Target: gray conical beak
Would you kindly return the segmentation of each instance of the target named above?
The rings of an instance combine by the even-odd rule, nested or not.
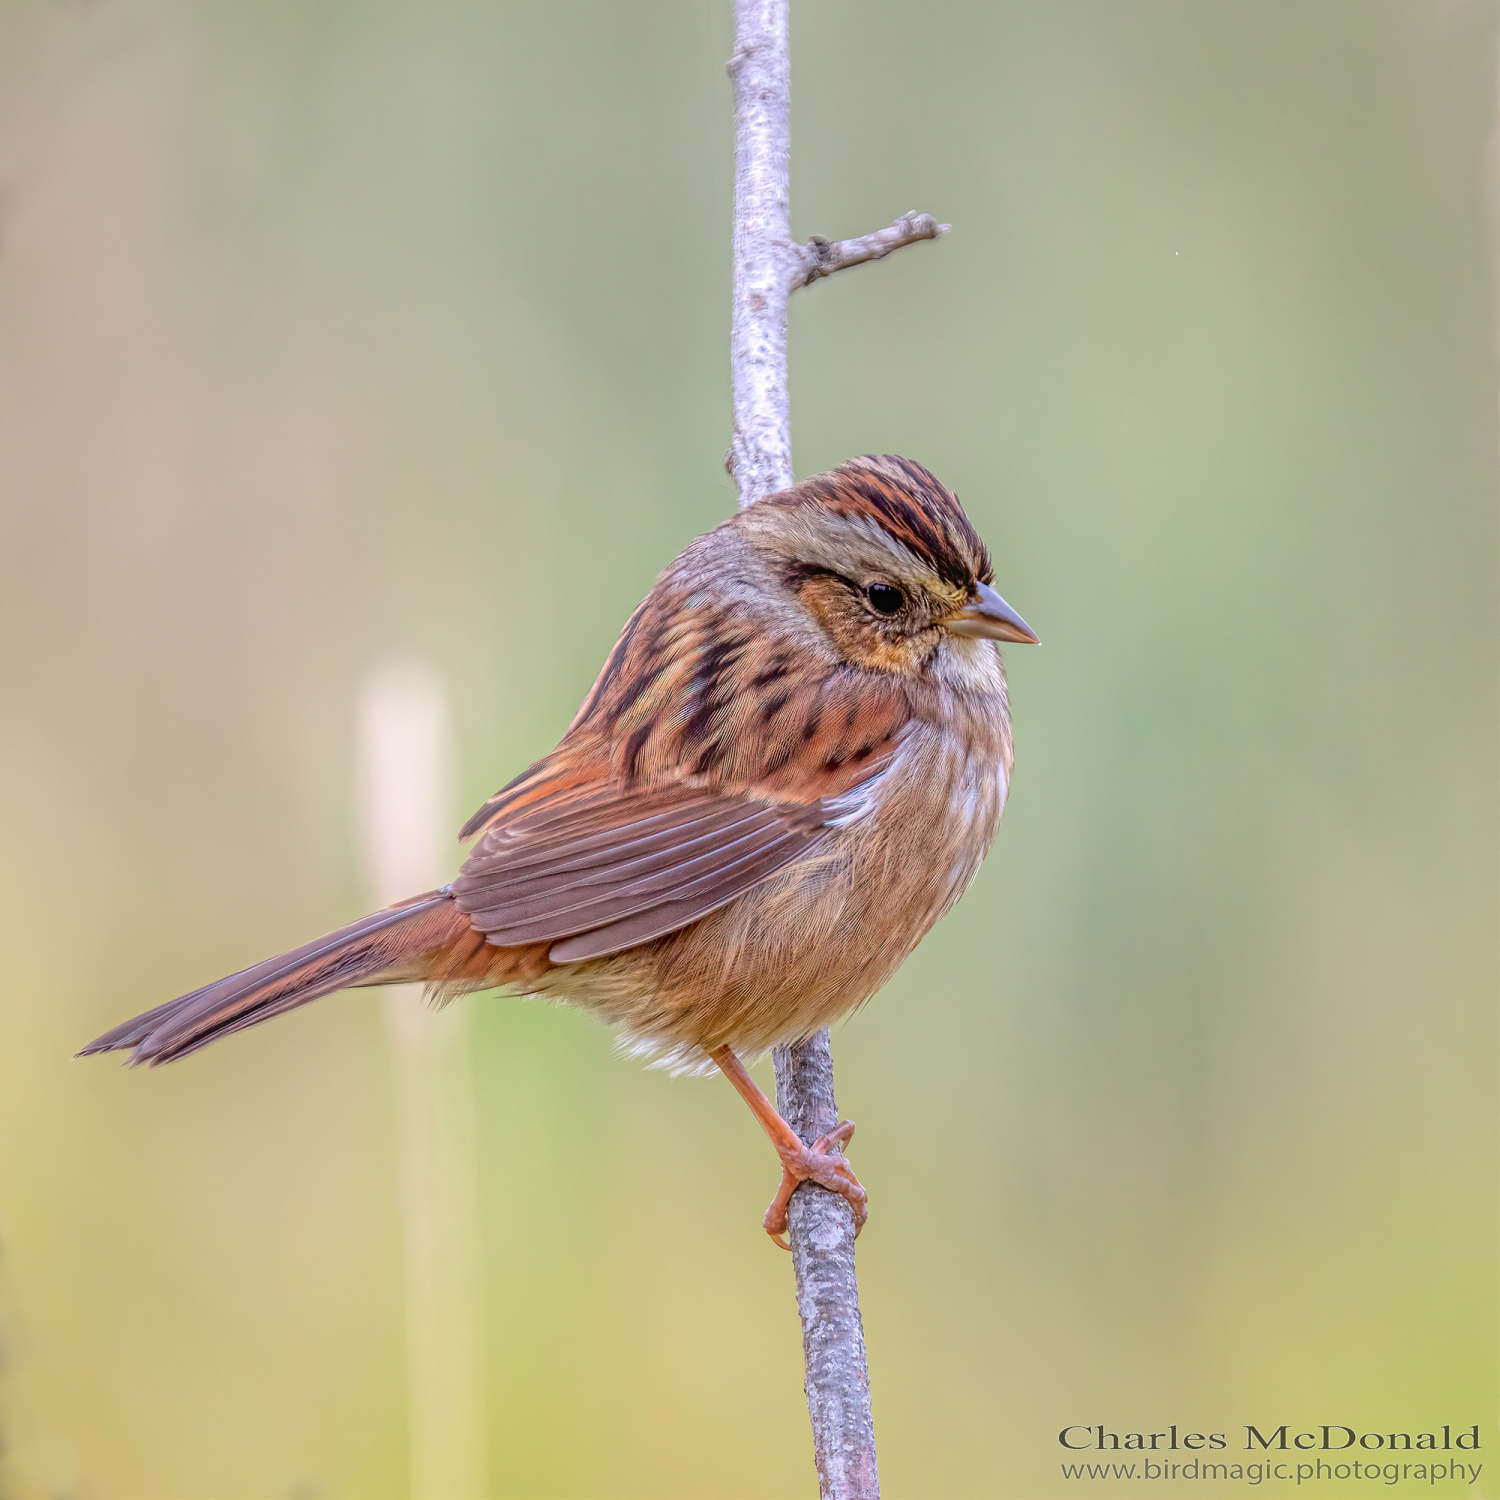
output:
[[[966,636],[1025,643],[1039,644],[1039,639],[1022,618],[990,585],[979,582],[976,586],[977,598],[960,611],[943,622],[954,633]]]

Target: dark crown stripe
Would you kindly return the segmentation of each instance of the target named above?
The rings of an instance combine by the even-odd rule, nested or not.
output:
[[[988,553],[956,497],[921,465],[895,455],[870,455],[850,461],[825,474],[810,479],[773,499],[788,505],[814,499],[842,515],[863,515],[876,522],[897,542],[927,563],[946,582],[966,589],[976,580],[990,582],[991,565]]]

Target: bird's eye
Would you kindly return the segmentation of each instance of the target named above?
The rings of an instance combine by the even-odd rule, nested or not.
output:
[[[873,607],[880,613],[888,616],[897,613],[905,604],[905,596],[899,588],[885,583],[871,583],[865,590],[866,596]]]

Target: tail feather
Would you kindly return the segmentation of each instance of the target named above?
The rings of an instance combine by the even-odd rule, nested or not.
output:
[[[185,1056],[228,1034],[247,1028],[333,992],[347,987],[428,979],[435,961],[469,925],[445,888],[375,913],[291,951],[263,961],[139,1015],[91,1042],[78,1056],[132,1048],[131,1064],[159,1064]]]

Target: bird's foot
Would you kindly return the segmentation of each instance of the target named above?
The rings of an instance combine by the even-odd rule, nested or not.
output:
[[[867,1194],[841,1151],[854,1134],[854,1124],[845,1121],[807,1147],[798,1139],[795,1148],[777,1143],[783,1169],[782,1181],[763,1219],[763,1226],[771,1239],[783,1249],[790,1250],[791,1246],[785,1237],[788,1226],[788,1213],[791,1197],[802,1182],[810,1181],[845,1198],[853,1212],[856,1238],[867,1219]]]
[[[792,1248],[785,1237],[788,1226],[788,1204],[802,1182],[811,1181],[846,1198],[854,1215],[856,1237],[867,1218],[867,1195],[841,1151],[855,1132],[853,1123],[845,1121],[807,1146],[774,1108],[730,1047],[726,1045],[711,1049],[709,1055],[752,1110],[774,1146],[782,1163],[782,1181],[762,1221],[767,1234],[784,1250]]]

